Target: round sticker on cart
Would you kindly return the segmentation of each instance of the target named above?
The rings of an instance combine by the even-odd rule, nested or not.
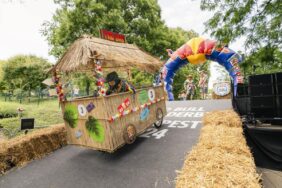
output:
[[[154,89],[149,89],[148,92],[148,96],[150,100],[150,101],[154,101],[155,99],[155,93]]]
[[[81,104],[79,104],[78,107],[78,111],[81,117],[82,116],[86,116],[87,112],[87,110],[85,106]]]

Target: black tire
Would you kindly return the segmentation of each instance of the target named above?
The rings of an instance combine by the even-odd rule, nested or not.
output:
[[[123,131],[123,136],[125,143],[130,144],[134,143],[134,142],[136,139],[136,129],[134,125],[130,124],[126,126]]]
[[[161,108],[157,108],[156,113],[156,117],[157,121],[154,123],[154,127],[158,129],[162,126],[163,122],[163,117],[164,119],[163,114],[163,112]]]

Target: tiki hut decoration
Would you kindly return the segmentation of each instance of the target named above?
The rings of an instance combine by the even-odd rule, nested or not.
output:
[[[109,72],[114,70],[119,71],[129,70],[133,68],[150,73],[155,73],[160,69],[163,64],[160,60],[143,51],[136,46],[132,44],[123,43],[119,43],[106,40],[88,35],[83,35],[70,46],[66,52],[52,70],[56,70],[67,73],[72,72],[79,72],[90,71],[96,68],[97,61],[101,66],[104,72]]]

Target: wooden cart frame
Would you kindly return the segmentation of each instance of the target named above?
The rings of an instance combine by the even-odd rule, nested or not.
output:
[[[135,93],[127,92],[108,96],[76,98],[69,101],[62,101],[61,104],[67,132],[67,139],[69,144],[78,145],[98,150],[109,152],[113,152],[125,144],[130,144],[134,142],[137,136],[143,133],[146,129],[154,124],[158,128],[162,125],[163,117],[167,114],[165,102],[165,93],[163,85],[161,85],[137,89]],[[81,72],[93,69],[94,65],[99,61],[103,69],[108,72],[113,70],[120,71],[126,71],[130,72],[130,69],[134,67],[147,72],[153,73],[159,70],[162,64],[158,59],[151,56],[134,45],[118,43],[88,36],[83,36],[72,44],[60,60],[51,71],[70,73],[68,72]]]

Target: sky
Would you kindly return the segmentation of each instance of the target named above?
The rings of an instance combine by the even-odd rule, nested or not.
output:
[[[4,60],[12,56],[19,54],[31,54],[40,56],[49,60],[50,62],[55,63],[56,59],[48,54],[49,48],[48,43],[43,35],[40,32],[43,23],[50,20],[57,7],[53,2],[53,0],[0,0],[0,59]],[[169,27],[181,27],[185,29],[192,29],[204,37],[210,37],[208,34],[204,33],[204,22],[212,16],[212,12],[200,11],[200,0],[172,0],[158,0],[160,6],[162,10],[162,18]],[[242,41],[240,41],[230,45],[229,47],[235,50],[243,50]]]
[[[56,7],[53,2],[53,0],[24,0],[22,3],[18,0],[0,0],[0,59],[6,59],[12,56],[19,54],[32,54],[40,56],[47,59],[53,63],[55,63],[55,58],[48,55],[48,44],[44,37],[41,35],[40,30],[42,29],[42,25],[45,20],[51,20],[52,16],[56,9]]]

